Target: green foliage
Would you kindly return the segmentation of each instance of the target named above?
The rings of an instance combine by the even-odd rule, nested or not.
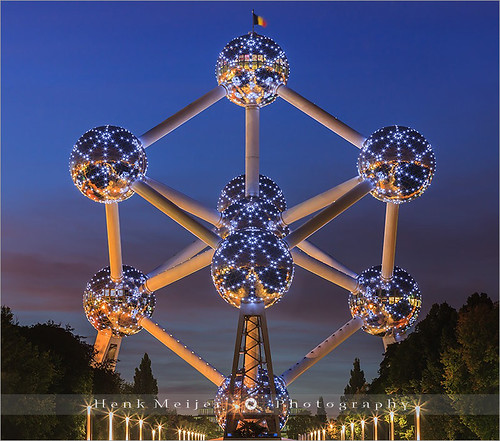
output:
[[[132,392],[136,394],[147,395],[152,395],[157,396],[158,390],[157,380],[154,378],[151,367],[151,361],[147,353],[145,353],[138,368],[135,369],[134,381],[132,389]]]
[[[85,435],[85,417],[81,415],[54,415],[54,394],[71,394],[84,395],[122,392],[123,382],[118,373],[111,371],[107,365],[93,365],[94,348],[85,342],[68,326],[64,328],[52,322],[30,326],[21,326],[15,321],[11,309],[2,305],[1,316],[2,394],[27,394],[26,398],[21,396],[19,406],[26,400],[26,406],[48,409],[48,415],[2,415],[2,439],[83,439]],[[33,397],[32,394],[49,394],[49,397]]]
[[[448,347],[443,351],[442,360],[444,367],[443,386],[453,399],[453,405],[461,414],[461,421],[481,439],[498,439],[498,420],[497,416],[484,415],[480,417],[467,415],[466,413],[480,413],[480,402],[473,401],[466,403],[454,399],[454,394],[498,394],[499,380],[498,349],[499,338],[498,303],[494,303],[484,294],[474,293],[459,311],[456,332],[457,339],[455,344]]]

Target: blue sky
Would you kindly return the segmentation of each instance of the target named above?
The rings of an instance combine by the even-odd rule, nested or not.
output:
[[[291,68],[289,86],[365,135],[390,124],[408,125],[421,132],[435,148],[437,171],[432,185],[422,197],[401,207],[396,263],[415,277],[423,294],[423,317],[433,303],[446,301],[457,308],[476,290],[498,299],[498,4],[494,2],[11,2],[2,2],[2,121],[2,303],[11,307],[22,324],[51,320],[69,323],[92,343],[96,333],[84,317],[81,301],[85,284],[94,273],[107,264],[104,207],[83,197],[72,184],[68,171],[68,155],[79,136],[92,127],[109,123],[125,127],[139,135],[216,86],[214,70],[217,55],[228,41],[251,30],[251,8],[268,20],[268,28],[258,30],[278,42],[287,54]],[[214,207],[223,185],[244,170],[244,110],[224,99],[148,149],[149,175]],[[261,110],[261,171],[278,182],[291,206],[356,175],[357,149],[280,99]],[[156,319],[222,371],[229,374],[238,313],[218,296],[206,269],[157,292]],[[275,371],[282,372],[350,318],[346,292],[298,268],[291,289],[280,303],[267,311]],[[120,205],[124,262],[147,272],[191,242],[190,234],[135,195]],[[380,263],[385,205],[369,196],[310,238],[314,242],[357,272]],[[291,395],[340,393],[346,384],[353,359],[358,356],[369,380],[375,375],[384,350],[378,338],[359,332],[291,386]],[[213,386],[143,331],[123,342],[118,369],[129,381],[145,350],[150,354],[161,392],[214,392]]]

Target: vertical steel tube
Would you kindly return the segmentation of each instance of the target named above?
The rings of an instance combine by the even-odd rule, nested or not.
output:
[[[245,162],[245,196],[259,196],[259,113],[259,107],[255,106],[247,106],[245,110],[246,124],[246,135],[245,139],[246,143]]]
[[[386,213],[384,237],[381,274],[383,279],[388,280],[392,278],[394,269],[396,245],[397,229],[398,224],[399,204],[387,203],[386,206]]]
[[[108,239],[108,243],[111,279],[116,282],[121,280],[123,276],[121,246],[120,231],[119,218],[118,203],[110,203],[105,205],[106,219]]]

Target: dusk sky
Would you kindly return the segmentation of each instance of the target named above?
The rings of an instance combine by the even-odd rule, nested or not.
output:
[[[398,124],[413,127],[427,138],[435,150],[437,170],[432,184],[422,197],[400,207],[396,263],[416,278],[423,296],[422,319],[435,302],[445,302],[459,308],[473,292],[484,292],[498,300],[498,49],[498,3],[494,2],[62,2],[1,2],[2,102],[2,303],[11,307],[22,325],[53,320],[70,325],[91,344],[97,335],[82,311],[83,288],[94,273],[108,264],[104,206],[85,198],[73,185],[68,169],[69,155],[76,140],[91,127],[110,124],[127,128],[138,136],[216,86],[214,71],[218,54],[228,41],[251,30],[251,8],[268,21],[268,27],[255,30],[274,39],[286,52],[290,65],[289,86],[366,136],[383,126]],[[230,179],[244,172],[244,109],[224,99],[147,149],[148,175],[214,207],[220,191]],[[291,207],[356,175],[359,150],[281,99],[261,110],[261,172],[278,182]],[[230,374],[238,312],[219,298],[207,268],[158,291],[154,319],[223,372]],[[346,291],[297,267],[291,289],[267,314],[275,372],[281,373],[350,318]],[[123,262],[147,273],[193,241],[192,235],[136,195],[120,204]],[[358,273],[381,262],[385,205],[369,195],[314,235],[310,240]],[[375,376],[384,351],[381,339],[360,331],[290,386],[291,396],[342,393],[355,357],[359,357],[368,381]],[[215,393],[214,386],[144,331],[123,341],[117,369],[128,381],[147,350],[162,392]]]

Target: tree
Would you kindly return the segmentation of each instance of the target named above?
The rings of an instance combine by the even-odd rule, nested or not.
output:
[[[363,393],[365,393],[367,384],[365,379],[364,372],[360,368],[360,362],[359,358],[355,358],[353,365],[353,370],[350,371],[350,378],[347,385],[344,390],[344,395],[353,395]]]
[[[320,425],[324,426],[328,421],[327,414],[323,397],[321,396],[320,395],[318,402],[318,407],[316,415],[318,421]]]
[[[454,401],[454,406],[461,414],[461,420],[481,439],[495,439],[498,435],[498,416],[480,415],[484,410],[484,400],[469,400],[457,399],[455,395],[474,394],[498,394],[499,380],[498,353],[499,341],[498,302],[493,303],[489,297],[485,294],[474,293],[459,311],[456,332],[457,339],[456,344],[447,348],[442,355],[442,360],[444,367],[443,385]],[[497,398],[493,402],[498,403]],[[473,413],[477,415],[466,415]]]
[[[145,353],[138,368],[135,369],[134,382],[132,390],[134,394],[148,395],[152,395],[157,396],[158,392],[158,387],[157,380],[154,378],[151,367],[151,361],[147,353]]]

